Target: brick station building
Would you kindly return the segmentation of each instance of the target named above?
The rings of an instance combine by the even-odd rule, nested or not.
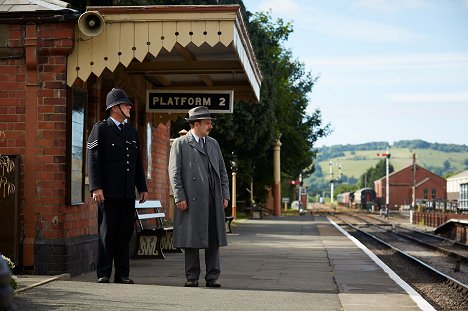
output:
[[[262,79],[238,5],[200,6],[90,7],[86,11],[93,11],[93,17],[101,18],[100,29],[86,32],[87,24],[78,25],[79,13],[69,8],[67,3],[56,0],[31,0],[26,1],[0,1],[0,133],[0,154],[16,163],[15,169],[0,176],[16,187],[13,195],[0,195],[0,251],[11,258],[28,272],[42,274],[70,273],[74,275],[94,270],[97,252],[97,217],[96,206],[90,199],[87,182],[85,142],[94,123],[104,118],[105,96],[112,87],[124,88],[135,104],[130,121],[139,131],[145,170],[151,199],[160,199],[167,215],[171,215],[171,204],[167,168],[170,143],[170,121],[185,115],[190,106],[181,106],[176,110],[146,110],[147,90],[179,92],[230,91],[236,100],[258,101],[261,79]]]
[[[439,176],[420,166],[415,164],[410,165],[392,173],[389,176],[389,201],[390,209],[398,209],[403,206],[409,207],[413,202],[413,190],[414,188],[416,201],[422,200],[429,201],[436,199],[447,199],[447,183],[445,178]],[[379,206],[384,206],[386,198],[386,185],[387,181],[386,176],[374,181],[374,188],[376,192],[377,201]]]

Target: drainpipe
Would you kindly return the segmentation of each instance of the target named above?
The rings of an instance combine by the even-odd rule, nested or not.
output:
[[[26,132],[25,139],[25,154],[24,159],[25,171],[24,198],[25,202],[24,211],[24,231],[25,235],[23,248],[24,262],[20,264],[28,269],[34,267],[34,248],[36,233],[36,173],[37,169],[36,164],[36,144],[37,114],[38,82],[37,54],[38,34],[37,24],[31,23],[26,25],[26,34],[24,43],[26,52],[25,57],[27,73],[26,78],[26,111],[25,128]]]

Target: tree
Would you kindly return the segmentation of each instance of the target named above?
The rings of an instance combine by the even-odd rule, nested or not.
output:
[[[373,188],[374,181],[386,176],[386,159],[381,159],[376,165],[375,167],[372,167],[368,169],[367,170],[359,179],[359,187],[361,188],[368,187]],[[389,164],[389,173],[391,173],[395,170],[392,164]]]
[[[449,161],[447,160],[446,159],[443,163],[444,170],[446,170],[450,169],[451,165]]]

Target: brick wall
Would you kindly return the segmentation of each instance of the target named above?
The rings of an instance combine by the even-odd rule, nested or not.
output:
[[[93,270],[96,258],[97,222],[96,204],[92,202],[87,188],[85,188],[85,203],[77,205],[67,205],[66,198],[67,159],[67,105],[71,105],[67,96],[70,91],[66,84],[67,58],[73,47],[74,23],[45,23],[31,27],[31,25],[7,25],[8,41],[4,50],[0,50],[0,131],[5,132],[5,139],[0,142],[0,154],[20,154],[18,198],[19,217],[18,228],[19,234],[25,233],[23,249],[25,266],[32,265],[35,273],[52,274],[67,272],[77,274]],[[170,123],[152,124],[152,173],[148,183],[150,198],[161,200],[166,213],[171,219],[172,215],[167,174],[170,134]],[[94,122],[103,119],[103,98],[102,79],[91,76],[86,83],[78,82],[79,86],[88,91],[87,120],[85,135],[85,141]],[[138,125],[141,143],[146,150],[146,122],[152,120],[152,115],[143,112]]]

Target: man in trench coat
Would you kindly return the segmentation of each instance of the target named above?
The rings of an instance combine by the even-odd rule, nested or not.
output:
[[[176,207],[174,215],[174,232],[173,243],[175,247],[184,249],[185,259],[186,287],[197,287],[200,271],[199,249],[205,249],[205,260],[206,270],[205,279],[207,287],[220,287],[218,280],[220,274],[219,253],[219,247],[227,245],[224,209],[228,206],[229,198],[229,181],[224,161],[218,142],[214,139],[208,136],[212,126],[209,110],[204,105],[190,110],[186,119],[192,129],[184,136],[177,138],[173,143],[171,149],[168,168],[170,181],[173,191]]]

